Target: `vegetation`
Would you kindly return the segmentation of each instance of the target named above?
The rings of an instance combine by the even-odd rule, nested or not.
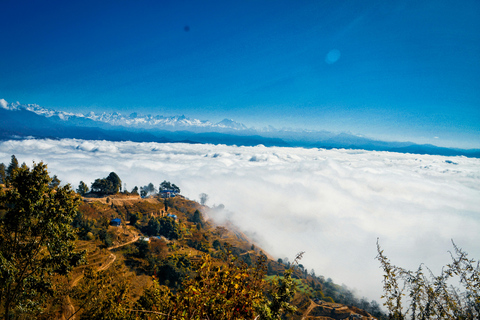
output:
[[[210,209],[204,205],[209,196],[203,196],[203,205],[180,196],[164,199],[157,194],[144,200],[127,192],[120,193],[121,180],[113,171],[106,178],[94,180],[90,194],[85,183],[81,182],[77,190],[78,194],[88,196],[82,200],[68,186],[60,187],[60,180],[48,176],[45,164],[35,165],[31,171],[24,164],[19,168],[17,159],[12,157],[11,174],[5,173],[7,184],[1,191],[0,212],[2,227],[1,250],[1,290],[0,301],[4,318],[22,318],[34,316],[39,319],[68,318],[73,315],[78,319],[301,319],[311,310],[311,306],[335,307],[334,302],[362,306],[374,315],[382,316],[377,303],[356,299],[346,287],[337,285],[330,279],[326,280],[298,263],[301,255],[290,263],[287,258],[274,261],[269,259],[240,232],[215,225],[203,217],[204,210],[221,210],[223,205]],[[11,261],[23,262],[31,258],[27,248],[28,243],[38,254],[33,267],[39,270],[28,274],[28,280],[15,279]],[[7,235],[12,235],[21,229],[25,233],[17,238],[17,247],[24,251],[12,254],[7,249]],[[6,309],[5,304],[9,284],[18,286],[20,294]],[[30,222],[22,229],[9,222],[25,214],[30,213]],[[174,184],[164,180],[159,190],[173,190],[175,194],[181,190]],[[35,224],[45,224],[45,236],[36,231]],[[75,232],[79,240],[80,250],[72,250]],[[151,183],[140,190],[156,193],[155,186]],[[120,218],[122,222],[120,226],[110,226],[110,220]],[[352,307],[346,307],[351,314],[366,313]],[[86,265],[79,266],[83,250],[86,254]],[[11,195],[25,207],[12,205]],[[70,278],[63,277],[70,271]]]
[[[84,196],[88,193],[89,189],[87,185],[82,181],[80,181],[79,186],[76,191],[79,195]]]
[[[166,180],[162,182],[159,187],[159,191],[171,190],[175,192],[176,193],[180,193],[180,188],[174,184]]]
[[[142,197],[146,197],[148,195],[157,193],[157,190],[153,184],[154,183],[149,183],[148,185],[141,187],[140,188],[140,194]]]
[[[46,165],[42,163],[34,164],[31,170],[25,166],[19,168],[13,163],[13,156],[6,182],[6,189],[0,193],[0,315],[6,319],[38,313],[46,306],[47,298],[55,295],[55,276],[60,275],[64,276],[82,260],[82,254],[75,252],[75,233],[71,224],[79,202],[77,195],[71,190],[69,185],[60,188],[57,184],[52,185],[52,179],[48,174]]]
[[[467,258],[467,254],[453,243],[454,253],[451,253],[452,263],[443,268],[439,276],[435,276],[428,268],[426,274],[422,265],[415,271],[408,270],[392,265],[377,242],[378,259],[384,271],[384,296],[386,300],[384,304],[389,310],[389,319],[480,319],[480,268],[478,262]],[[462,287],[463,291],[449,284],[457,280]]]
[[[121,181],[117,174],[115,172],[111,172],[106,178],[101,179],[97,179],[92,183],[91,188],[92,192],[101,195],[106,195],[118,193],[121,189]]]
[[[7,175],[6,172],[6,168],[4,164],[2,163],[0,163],[0,184],[4,184],[6,180]]]

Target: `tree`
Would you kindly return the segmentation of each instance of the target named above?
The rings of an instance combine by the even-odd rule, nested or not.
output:
[[[79,186],[76,191],[78,191],[76,192],[82,196],[84,196],[88,193],[89,189],[87,185],[82,181],[80,181]]]
[[[101,179],[99,178],[94,181],[91,186],[91,191],[94,193],[98,193],[103,195],[107,193],[107,191],[109,188],[109,182],[105,179]]]
[[[19,166],[17,158],[16,159],[15,155],[12,155],[11,157],[11,161],[7,169],[7,177],[9,177],[13,175],[13,172],[19,168]]]
[[[164,180],[160,185],[159,190],[162,191],[167,190],[171,190],[175,192],[176,193],[180,193],[180,188],[174,184],[173,184],[168,181]]]
[[[33,165],[33,169],[25,168],[16,168],[8,178],[5,191],[0,194],[0,219],[0,314],[4,319],[15,318],[20,314],[37,313],[44,307],[46,298],[55,294],[52,280],[58,275],[65,276],[72,268],[80,263],[84,254],[74,252],[75,231],[71,225],[79,203],[79,198],[69,186],[49,188],[52,179],[48,175],[46,164],[41,163]]]
[[[202,227],[203,225],[203,220],[201,216],[201,213],[197,210],[196,209],[191,219],[188,220],[191,222],[195,222],[193,223],[200,224]]]
[[[97,193],[103,195],[110,194],[114,194],[119,192],[121,188],[121,181],[117,174],[113,172],[111,172],[107,178],[100,179],[96,179],[91,185],[91,189],[93,193]]]
[[[0,184],[4,184],[7,176],[6,173],[6,166],[2,163],[0,163]]]
[[[49,182],[49,187],[52,188],[58,187],[59,186],[61,181],[58,179],[57,175],[54,175],[52,178],[50,184]]]
[[[131,193],[136,195],[140,194],[138,192],[138,187],[136,186],[132,189]]]
[[[111,188],[108,193],[114,194],[119,192],[121,189],[122,182],[118,175],[114,172],[111,172],[106,179],[107,180],[111,182]]]
[[[145,197],[150,194],[154,194],[158,192],[153,184],[154,183],[150,183],[146,186],[144,186],[140,188],[140,195],[143,197]]]
[[[201,205],[205,205],[208,200],[208,198],[209,198],[207,194],[203,193],[202,193],[199,195],[200,199],[200,203]]]
[[[478,262],[467,258],[467,253],[464,252],[453,243],[454,249],[454,254],[451,253],[452,263],[443,268],[440,275],[436,276],[427,268],[430,276],[425,275],[422,264],[415,272],[392,265],[381,249],[377,241],[378,258],[384,271],[384,295],[381,297],[386,299],[384,304],[389,312],[389,319],[405,319],[409,316],[413,319],[480,319],[480,267]],[[448,284],[456,282],[463,286],[463,291]],[[403,297],[409,296],[407,300]]]
[[[146,290],[137,302],[137,308],[134,312],[147,314],[152,311],[157,319],[173,320],[188,319],[227,319],[238,320],[242,319],[279,320],[284,313],[296,310],[289,302],[295,293],[295,283],[291,276],[292,269],[288,270],[281,281],[275,282],[269,293],[271,300],[264,294],[267,283],[264,279],[265,273],[265,257],[260,257],[256,264],[249,266],[230,254],[226,258],[225,264],[220,265],[208,255],[203,256],[196,269],[196,276],[185,279],[175,295],[165,286],[160,286],[157,281],[151,288]]]

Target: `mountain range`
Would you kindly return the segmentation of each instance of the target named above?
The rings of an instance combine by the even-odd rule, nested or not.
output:
[[[92,112],[86,114],[58,111],[44,108],[35,104],[8,103],[0,98],[0,139],[49,138],[55,139],[68,138],[95,140],[148,142],[161,142],[205,143],[250,146],[260,145],[288,147],[357,149],[422,154],[431,154],[449,156],[457,156],[480,157],[480,149],[462,149],[448,148],[425,144],[421,145],[410,142],[391,142],[376,140],[347,133],[334,133],[326,131],[314,131],[287,129],[277,129],[270,126],[261,129],[249,128],[243,124],[230,119],[225,119],[217,123],[206,120],[191,119],[185,116],[140,115],[136,113],[125,115],[117,112],[96,114]]]

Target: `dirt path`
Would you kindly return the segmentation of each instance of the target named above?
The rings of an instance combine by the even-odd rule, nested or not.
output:
[[[112,250],[120,247],[128,245],[137,241],[140,239],[140,236],[136,235],[138,236],[135,236],[133,240],[129,241],[128,242],[113,246],[108,248],[108,250]]]
[[[306,318],[317,304],[313,301],[311,299],[311,303],[310,305],[303,315],[302,316],[302,320],[306,319]]]
[[[65,303],[62,308],[62,313],[60,319],[63,320],[69,319],[70,320],[75,320],[75,308],[70,300],[69,296],[66,296]],[[97,269],[97,271],[103,271],[108,269],[116,260],[116,255],[111,252],[107,263],[104,264]],[[109,250],[117,249],[117,248],[128,245],[137,241],[141,238],[137,235],[130,241],[117,245],[107,248]],[[72,281],[71,286],[73,289],[83,277],[83,273],[79,275]]]

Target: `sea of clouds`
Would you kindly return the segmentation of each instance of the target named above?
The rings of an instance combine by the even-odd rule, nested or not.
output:
[[[183,195],[191,199],[198,199],[201,192],[209,195],[208,206],[223,204],[227,209],[210,218],[220,222],[228,219],[248,234],[267,252],[277,258],[288,257],[291,261],[297,252],[306,251],[302,263],[306,268],[355,290],[359,296],[380,301],[382,273],[375,258],[377,237],[385,253],[394,264],[415,270],[423,262],[438,275],[442,266],[450,262],[451,238],[475,260],[480,258],[480,159],[461,157],[450,157],[355,150],[334,150],[272,147],[239,147],[235,146],[67,140],[36,140],[6,141],[0,143],[0,161],[8,165],[12,154],[28,165],[42,161],[48,164],[49,171],[76,188],[81,179],[89,185],[97,178],[106,177],[112,170],[118,174],[129,190],[136,186],[143,186],[151,182],[157,186],[166,179],[180,186]]]

